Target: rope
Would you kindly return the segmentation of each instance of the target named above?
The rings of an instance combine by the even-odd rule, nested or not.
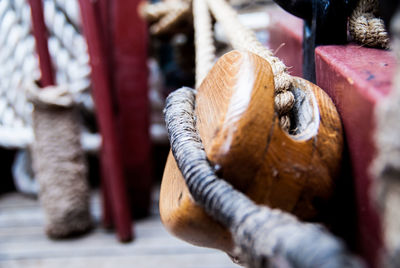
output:
[[[31,119],[32,105],[27,102],[24,93],[20,86],[27,81],[32,81],[32,77],[39,78],[39,72],[37,68],[37,61],[34,55],[34,40],[30,33],[30,10],[25,2],[25,7],[17,11],[14,5],[21,4],[20,1],[1,1],[0,6],[0,48],[0,75],[2,78],[0,81],[0,126],[10,128],[23,128],[30,125]],[[28,17],[28,20],[24,19],[24,15]]]
[[[73,106],[74,104],[73,98],[70,92],[66,86],[50,86],[46,87],[46,90],[39,90],[35,85],[31,85],[31,86],[27,88],[27,95],[30,101],[36,106],[47,107],[56,106],[60,107],[69,108]]]
[[[236,190],[229,184],[216,176],[208,161],[200,138],[197,132],[194,119],[195,91],[189,88],[182,88],[169,95],[166,101],[166,106],[164,113],[173,154],[186,182],[190,192],[196,203],[204,207],[205,211],[230,230],[236,243],[239,247],[239,254],[244,260],[248,267],[258,268],[275,266],[294,267],[359,267],[362,265],[352,257],[348,255],[342,243],[329,234],[323,227],[315,224],[300,223],[297,219],[289,214],[263,206],[258,206],[243,194]]]
[[[198,88],[203,80],[206,76],[213,66],[215,57],[215,47],[213,43],[213,37],[211,16],[210,16],[206,2],[203,0],[193,0],[193,10],[194,24],[195,34],[196,68],[196,88]]]
[[[246,50],[256,54],[262,57],[268,61],[272,69],[274,75],[275,89],[277,96],[275,99],[275,108],[280,116],[280,120],[281,126],[284,130],[288,131],[290,127],[290,120],[287,112],[291,110],[294,104],[294,96],[290,90],[292,78],[289,74],[286,67],[282,61],[273,54],[273,52],[268,49],[258,41],[254,33],[241,24],[234,9],[227,4],[224,0],[207,0],[208,5],[214,16],[222,25],[227,36],[234,48],[240,50]]]
[[[86,175],[87,171],[85,163],[84,153],[80,143],[80,129],[79,116],[76,109],[70,106],[73,104],[72,99],[68,100],[68,96],[62,96],[60,100],[55,97],[65,90],[59,90],[55,87],[51,88],[47,88],[42,91],[59,91],[55,93],[50,93],[45,97],[40,94],[36,94],[36,98],[34,99],[35,107],[33,114],[33,126],[35,137],[35,141],[32,146],[32,156],[34,172],[40,186],[40,192],[39,196],[41,204],[45,211],[46,221],[46,234],[53,238],[61,238],[85,232],[92,226],[89,210],[89,187],[86,180]],[[40,90],[36,88],[29,91],[33,92]]]
[[[5,0],[0,2],[0,74],[1,78],[0,83],[0,145],[8,147],[26,148],[27,142],[31,142],[33,105],[27,100],[25,89],[30,88],[30,84],[39,78],[40,74],[35,49],[35,42],[31,32],[31,21],[30,8],[26,0]],[[81,104],[89,111],[93,111],[93,102],[89,93],[90,75],[89,59],[86,50],[86,43],[79,31],[80,27],[80,16],[77,1],[65,0],[49,0],[44,2],[46,24],[50,32],[49,49],[55,67],[57,84],[68,84],[68,88],[73,94],[74,102]],[[12,137],[7,138],[8,133],[15,133]]]
[[[64,0],[53,0],[56,4],[57,10],[60,10],[67,17],[69,22],[74,26],[74,28],[81,32],[82,26],[80,10],[79,6],[78,1]]]
[[[152,4],[148,2],[145,2],[139,5],[139,13],[141,17],[147,21],[151,21],[150,22],[159,20],[162,17],[168,13],[172,12],[176,9],[177,1],[161,1],[163,2],[159,2]]]
[[[174,1],[174,8],[159,19],[159,21],[151,26],[150,29],[150,33],[155,35],[160,34],[166,33],[168,32],[175,27],[176,24],[189,14],[190,14],[190,2],[188,1]]]
[[[385,28],[384,21],[377,17],[379,4],[378,0],[359,0],[358,4],[351,15],[349,19],[349,31],[352,38],[356,41],[364,45],[372,47],[379,47],[387,49],[389,48],[389,37],[387,32]]]

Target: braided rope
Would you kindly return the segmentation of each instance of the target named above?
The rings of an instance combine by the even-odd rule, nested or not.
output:
[[[0,82],[0,126],[13,128],[15,127],[24,128],[30,125],[31,121],[30,114],[32,111],[32,106],[27,103],[24,92],[21,89],[23,84],[29,80],[37,79],[39,75],[37,68],[37,60],[34,54],[34,40],[30,33],[30,11],[28,5],[20,9],[21,1],[1,1],[0,14],[0,73],[2,78]]]
[[[82,27],[81,16],[78,1],[64,0],[53,0],[51,1],[55,1],[57,9],[58,9],[67,17],[69,22],[72,22],[72,25],[80,32]]]
[[[349,19],[349,31],[352,38],[356,41],[364,45],[375,47],[379,47],[383,48],[388,49],[390,45],[389,42],[389,37],[382,19],[375,17],[378,12],[378,0],[359,0],[358,4],[351,15]]]
[[[210,16],[206,2],[203,0],[193,0],[193,13],[194,21],[195,37],[196,65],[196,88],[198,88],[203,80],[206,76],[213,66],[215,57],[215,48],[213,42],[213,37],[211,16]]]
[[[205,211],[230,230],[236,243],[239,247],[239,254],[249,267],[257,268],[274,266],[295,267],[361,267],[361,264],[347,253],[342,243],[333,237],[321,225],[302,223],[289,214],[263,206],[258,206],[242,193],[236,190],[229,184],[215,175],[214,170],[207,159],[201,140],[197,132],[194,119],[195,91],[189,88],[182,88],[170,94],[166,101],[166,106],[164,113],[173,154],[182,173],[190,192],[196,203],[204,207]]]
[[[33,106],[26,98],[25,90],[33,81],[38,79],[40,75],[35,48],[35,42],[31,31],[31,19],[30,8],[26,0],[2,0],[0,4],[0,72],[0,117],[0,145],[21,148],[26,147],[28,141],[32,143],[32,116]],[[94,107],[88,90],[90,83],[89,77],[90,73],[89,60],[86,50],[86,42],[79,32],[80,26],[80,16],[77,1],[65,0],[46,0],[44,3],[46,24],[50,33],[49,48],[56,72],[56,79],[58,84],[68,84],[68,88],[74,96],[74,101],[81,103],[90,111]],[[20,133],[11,138],[5,136],[13,132]]]
[[[291,110],[294,104],[294,96],[290,90],[292,78],[289,74],[285,65],[278,57],[274,56],[273,52],[261,44],[253,32],[241,24],[234,9],[223,0],[207,0],[208,5],[214,16],[222,25],[227,36],[234,48],[240,50],[246,50],[256,54],[262,57],[268,61],[272,69],[274,75],[275,89],[277,96],[275,99],[275,106],[276,110],[280,116],[280,120],[281,126],[284,130],[288,131],[290,127],[290,120],[287,112]]]

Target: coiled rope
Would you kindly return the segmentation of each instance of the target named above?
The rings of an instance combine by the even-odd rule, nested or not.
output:
[[[267,267],[299,267],[303,268],[318,267],[361,267],[361,264],[347,253],[342,243],[329,234],[322,226],[315,224],[300,223],[295,217],[289,214],[263,206],[258,206],[242,193],[236,190],[224,180],[217,177],[209,163],[200,138],[196,129],[196,123],[194,117],[195,91],[189,88],[182,88],[170,94],[166,101],[166,106],[164,113],[173,155],[182,173],[190,192],[196,203],[200,204],[205,210],[209,214],[231,231],[235,243],[238,247],[238,254],[248,267],[256,268]]]
[[[377,17],[378,12],[379,4],[378,0],[359,0],[359,1],[356,7],[353,11],[349,19],[349,32],[352,38],[357,42],[367,46],[374,47],[379,47],[387,49],[390,47],[389,37],[388,33],[385,28],[384,21]]]

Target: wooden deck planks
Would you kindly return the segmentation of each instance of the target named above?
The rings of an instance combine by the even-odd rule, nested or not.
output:
[[[225,254],[216,250],[196,247],[179,240],[168,233],[161,223],[157,214],[143,220],[137,221],[135,225],[136,235],[134,242],[123,244],[116,241],[114,233],[97,227],[90,234],[79,238],[56,241],[48,239],[44,234],[43,229],[44,219],[38,201],[15,193],[0,196],[0,268],[25,267],[42,267],[46,268],[53,267],[93,267],[100,268],[104,267],[173,268],[177,267],[190,268],[232,268],[236,267]],[[100,222],[100,203],[98,194],[94,194],[91,203],[92,212],[95,222]]]

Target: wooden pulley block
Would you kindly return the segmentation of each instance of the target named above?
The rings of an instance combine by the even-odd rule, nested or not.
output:
[[[329,199],[334,189],[334,179],[339,169],[343,143],[341,122],[334,105],[328,96],[317,86],[300,78],[294,78],[292,91],[296,100],[291,117],[293,126],[290,135],[281,129],[278,116],[274,108],[274,80],[270,65],[266,60],[249,52],[232,51],[221,57],[214,66],[199,88],[196,98],[196,111],[197,127],[210,162],[215,168],[217,174],[259,204],[263,204],[289,212],[304,220],[313,220],[317,216],[320,205]],[[165,226],[175,235],[195,245],[217,248],[233,255],[233,246],[230,233],[205,213],[203,209],[194,202],[171,152],[167,161],[161,186],[160,203],[161,218]]]

